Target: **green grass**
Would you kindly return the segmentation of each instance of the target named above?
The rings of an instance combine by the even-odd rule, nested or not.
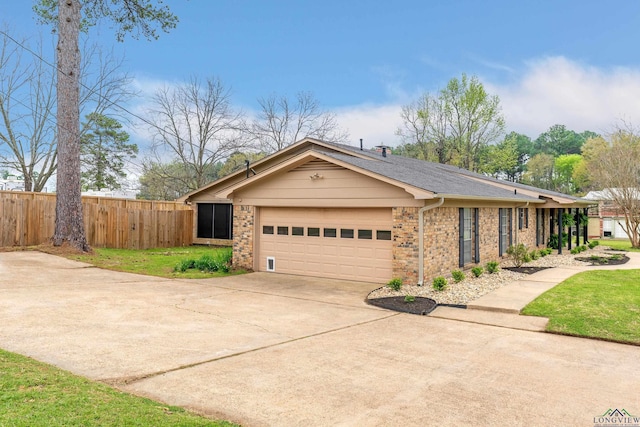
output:
[[[635,344],[640,345],[640,270],[607,270],[605,271],[592,271],[580,273],[568,279],[540,296],[522,310],[522,314],[550,318],[547,331],[552,332]]]
[[[228,273],[218,272],[204,272],[191,269],[184,272],[175,272],[174,268],[185,259],[199,259],[204,255],[213,255],[225,248],[213,248],[205,246],[191,246],[187,247],[165,248],[142,250],[95,248],[93,254],[79,255],[68,255],[68,258],[88,263],[105,269],[170,278],[191,278],[195,279],[227,276],[233,274],[245,273],[243,271],[233,271]]]
[[[640,252],[640,248],[631,248],[631,244],[628,239],[622,240],[618,240],[600,239],[599,241],[601,246],[608,246],[612,248],[612,249],[621,250]]]
[[[182,408],[169,406],[147,399],[124,393],[100,383],[93,382],[48,365],[20,355],[0,350],[0,420],[0,426],[170,426],[235,426],[228,422],[210,420],[186,411]]]

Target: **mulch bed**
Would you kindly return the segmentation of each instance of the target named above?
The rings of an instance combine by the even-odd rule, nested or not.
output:
[[[554,267],[544,267],[522,266],[520,267],[500,267],[504,270],[508,270],[517,273],[521,273],[530,275],[546,269],[552,268]]]
[[[388,297],[369,299],[366,300],[367,303],[378,307],[396,311],[420,315],[427,315],[436,308],[437,304],[434,300],[429,298],[416,296],[414,302],[405,302],[405,296],[396,296],[394,297]]]
[[[621,265],[626,263],[629,261],[629,257],[625,255],[620,259],[612,259],[605,255],[595,259],[588,257],[575,257],[576,260],[590,263],[591,266],[608,265]]]

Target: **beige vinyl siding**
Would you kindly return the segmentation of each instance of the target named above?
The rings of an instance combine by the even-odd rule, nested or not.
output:
[[[392,276],[392,240],[382,240],[377,238],[391,237],[388,232],[392,231],[392,218],[391,209],[358,209],[284,208],[262,207],[259,211],[259,224],[256,228],[257,238],[257,268],[261,271],[267,271],[267,257],[275,258],[275,272],[381,283],[387,282]],[[292,235],[293,227],[304,227],[303,235]],[[325,237],[324,229],[335,230],[336,237]],[[309,236],[309,228],[319,229],[319,237]],[[263,234],[264,226],[273,227],[273,234]],[[278,227],[287,227],[288,234],[278,234]],[[363,236],[371,233],[371,239],[358,238],[359,234]],[[341,237],[350,235],[352,230],[353,238]]]
[[[292,206],[315,207],[319,206],[336,207],[383,207],[406,206],[420,206],[424,203],[402,189],[375,179],[323,161],[313,161],[286,172],[283,172],[262,180],[259,185],[253,185],[242,189],[235,193],[233,203],[240,205],[269,206]]]

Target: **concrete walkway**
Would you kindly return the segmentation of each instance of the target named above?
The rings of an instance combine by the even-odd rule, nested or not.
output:
[[[525,279],[519,280],[491,292],[468,304],[467,310],[447,307],[439,307],[430,314],[433,317],[518,329],[534,331],[544,331],[548,320],[544,318],[518,315],[524,307],[540,295],[572,276],[581,272],[595,270],[640,269],[640,252],[627,252],[626,255],[631,259],[626,264],[610,266],[566,266],[546,269],[530,275]]]

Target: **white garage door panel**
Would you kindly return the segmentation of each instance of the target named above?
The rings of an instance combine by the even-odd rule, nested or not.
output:
[[[261,208],[260,213],[258,246],[259,270],[266,271],[266,257],[275,257],[275,272],[375,282],[386,282],[392,277],[392,242],[388,240],[377,240],[376,230],[390,231],[392,227],[391,209],[317,209],[295,208]],[[371,230],[373,239],[358,239],[358,230]],[[292,227],[304,227],[304,236],[292,236]],[[324,237],[324,228],[335,228],[337,237]],[[341,229],[353,230],[353,238],[341,238]],[[310,228],[320,228],[320,237],[307,235]],[[263,226],[274,226],[274,234],[263,234]],[[288,235],[277,234],[277,226],[288,227]]]

